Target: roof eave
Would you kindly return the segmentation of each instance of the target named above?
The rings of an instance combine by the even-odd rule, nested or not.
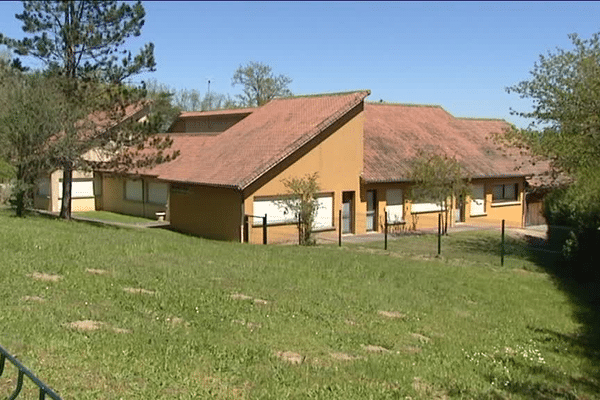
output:
[[[464,177],[464,179],[471,179],[469,180],[478,179],[500,179],[523,178],[529,178],[535,174],[499,174],[497,175],[473,175]],[[368,179],[363,177],[360,178],[367,184],[402,183],[409,183],[413,182],[410,178],[372,178]]]

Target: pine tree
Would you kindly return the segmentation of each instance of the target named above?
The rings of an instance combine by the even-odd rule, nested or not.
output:
[[[89,168],[91,163],[82,157],[91,148],[104,148],[116,153],[124,146],[142,146],[146,143],[150,133],[148,129],[133,129],[126,134],[111,128],[123,119],[132,104],[140,104],[144,91],[129,88],[123,82],[128,78],[144,71],[154,71],[156,65],[153,52],[153,43],[148,43],[134,56],[123,47],[127,39],[140,35],[144,22],[145,12],[140,0],[133,4],[114,1],[84,1],[62,0],[58,1],[23,1],[24,12],[15,16],[23,23],[23,31],[31,36],[20,40],[3,37],[0,33],[0,40],[17,54],[36,58],[44,62],[47,74],[57,77],[72,112],[64,116],[67,123],[63,132],[58,132],[52,143],[50,154],[58,167],[63,169],[63,198],[60,216],[69,220],[71,213],[71,187],[73,170],[79,168]],[[146,164],[167,160],[169,156],[162,154],[170,142],[168,138],[151,141],[160,154],[152,162],[152,157],[146,154]],[[132,162],[130,158],[121,158],[125,162]]]

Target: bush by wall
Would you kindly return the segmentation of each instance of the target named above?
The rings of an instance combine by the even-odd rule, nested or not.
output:
[[[577,181],[567,188],[558,189],[548,194],[544,202],[544,214],[549,225],[549,243],[553,248],[562,252],[564,272],[570,272],[575,278],[587,280],[592,279],[600,282],[600,172],[593,171],[582,175]]]

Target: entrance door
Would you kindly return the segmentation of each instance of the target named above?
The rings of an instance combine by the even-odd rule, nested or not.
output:
[[[366,226],[366,231],[375,231],[377,226],[376,223],[377,219],[376,212],[376,194],[375,190],[370,190],[366,192],[367,202]]]
[[[353,217],[353,206],[354,192],[342,192],[342,233],[352,233]]]
[[[455,212],[455,222],[465,222],[465,209],[464,198],[461,194],[457,200]]]

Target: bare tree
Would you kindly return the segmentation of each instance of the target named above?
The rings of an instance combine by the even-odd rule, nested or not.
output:
[[[239,85],[243,85],[243,94],[237,96],[243,106],[250,107],[259,106],[263,105],[276,96],[290,96],[292,93],[288,87],[293,80],[284,74],[276,75],[272,72],[272,68],[269,65],[259,62],[250,61],[247,65],[240,65],[233,75],[232,82],[232,86]]]
[[[423,152],[419,152],[417,158],[413,160],[411,179],[414,183],[411,195],[414,200],[421,201],[433,201],[444,213],[444,233],[448,231],[449,211],[452,199],[467,195],[469,188],[469,184],[462,171],[460,163],[453,157],[437,154],[427,154]]]
[[[316,195],[319,191],[318,178],[317,172],[301,177],[296,177],[288,179],[283,179],[282,182],[289,191],[290,196],[285,199],[280,201],[280,207],[284,208],[292,212],[297,218],[299,234],[299,245],[312,245],[316,243],[312,235],[312,231],[314,222],[318,208],[318,203]]]

